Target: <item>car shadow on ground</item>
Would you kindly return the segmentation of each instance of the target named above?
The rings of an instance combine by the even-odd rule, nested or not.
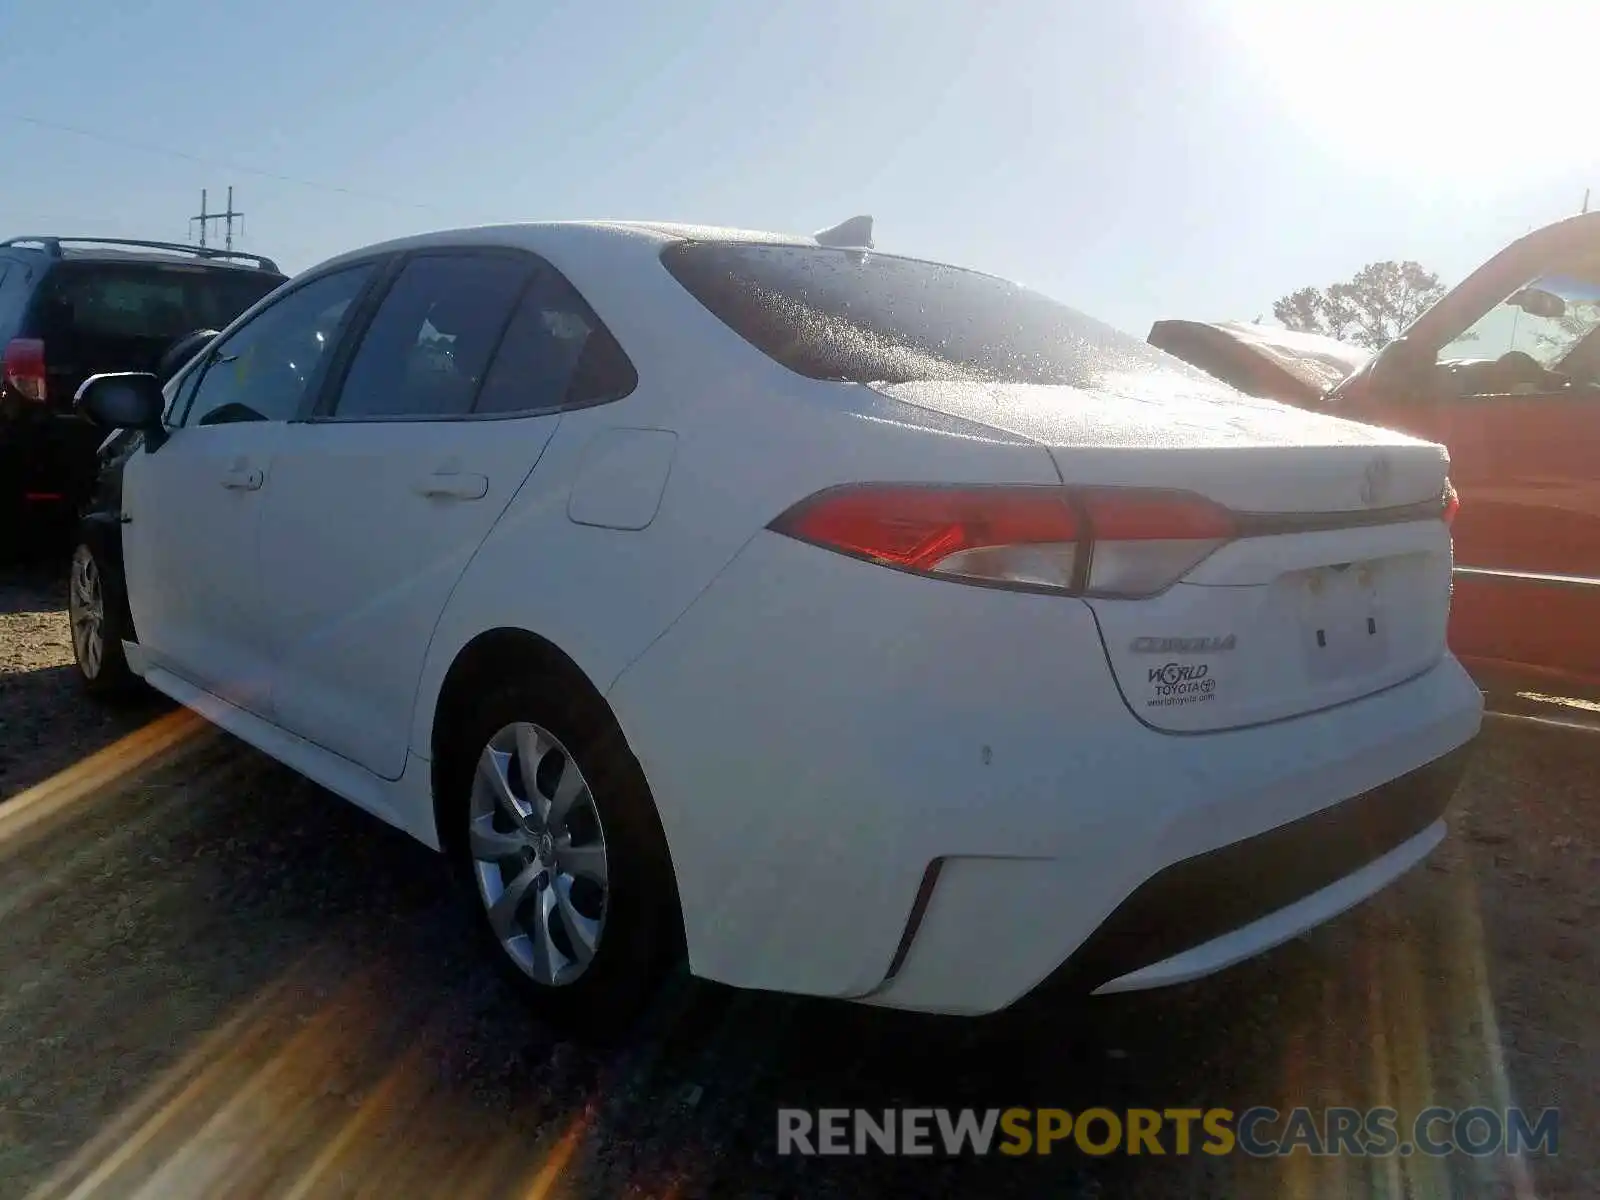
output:
[[[341,1195],[344,1185],[409,1192],[424,1178],[453,1193],[522,1194],[557,1176],[572,1194],[777,1195],[1276,1195],[1304,1184],[1313,1194],[1484,1194],[1505,1183],[1503,1161],[1244,1159],[1177,1153],[1097,1156],[1066,1142],[1047,1156],[805,1158],[776,1153],[779,1107],[1151,1109],[1490,1103],[1504,1073],[1492,1009],[1485,1014],[1485,955],[1473,874],[1448,864],[1417,872],[1388,894],[1309,937],[1210,980],[1163,992],[1090,1002],[1045,991],[1006,1013],[977,1021],[929,1017],[675,981],[638,1032],[618,1049],[586,1049],[563,1040],[523,1010],[484,961],[437,856],[222,734],[203,731],[181,758],[129,781],[67,828],[0,851],[0,1057],[0,1178],[47,1185],[41,1195],[63,1194],[120,1152],[100,1194],[122,1194],[142,1182],[172,1197],[235,1191]]]
[[[0,616],[52,609],[65,610],[69,560],[64,556],[43,558],[31,556],[20,561],[14,559],[0,564]]]
[[[170,703],[153,692],[139,692],[114,707],[92,701],[82,690],[75,665],[60,665],[0,673],[0,805],[15,795],[113,743],[171,708]]]

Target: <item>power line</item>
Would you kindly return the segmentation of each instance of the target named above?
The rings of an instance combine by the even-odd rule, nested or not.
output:
[[[199,155],[169,147],[137,141],[19,113],[0,112],[1,118],[47,130],[74,135],[106,144],[170,157],[238,173],[250,175],[302,187],[425,211],[439,213],[444,211],[436,206],[385,195],[244,166],[231,162]]]

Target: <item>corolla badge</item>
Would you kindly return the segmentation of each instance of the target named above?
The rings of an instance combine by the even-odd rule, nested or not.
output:
[[[1392,466],[1387,456],[1378,456],[1371,460],[1364,470],[1360,493],[1360,497],[1364,505],[1371,507],[1382,503],[1387,497],[1392,477]]]
[[[1137,637],[1131,642],[1129,648],[1132,653],[1182,654],[1233,651],[1236,645],[1236,636],[1232,633],[1219,636],[1191,637]]]

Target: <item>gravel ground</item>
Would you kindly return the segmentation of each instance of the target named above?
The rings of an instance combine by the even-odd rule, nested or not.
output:
[[[0,799],[48,777],[136,725],[140,718],[147,719],[159,707],[153,702],[134,706],[134,711],[118,714],[86,704],[73,683],[71,637],[63,610],[66,603],[65,566],[57,571],[52,563],[40,563],[21,570],[0,568]]]
[[[474,952],[433,855],[259,755],[155,701],[108,714],[77,695],[56,573],[43,568],[0,575],[0,1195],[282,1196],[433,1195],[839,1196],[1600,1196],[1600,1038],[1596,1038],[1600,899],[1600,794],[1595,735],[1523,726],[1492,726],[1453,815],[1453,837],[1429,864],[1371,903],[1273,954],[1187,987],[1099,1004],[1046,995],[983,1022],[933,1019],[677,982],[628,1046],[602,1054],[559,1041],[515,1005]],[[1554,1158],[1346,1159],[1085,1156],[1074,1150],[1025,1159],[792,1158],[774,1153],[777,1106],[1136,1107],[1389,1104],[1411,1114],[1428,1104],[1562,1107],[1560,1154]]]

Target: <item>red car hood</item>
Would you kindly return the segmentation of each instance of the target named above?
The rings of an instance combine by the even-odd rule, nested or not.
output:
[[[1151,344],[1199,368],[1247,394],[1303,405],[1318,402],[1327,391],[1363,365],[1372,357],[1369,351],[1331,338],[1242,322],[1206,322],[1183,320],[1156,321],[1147,339]]]

